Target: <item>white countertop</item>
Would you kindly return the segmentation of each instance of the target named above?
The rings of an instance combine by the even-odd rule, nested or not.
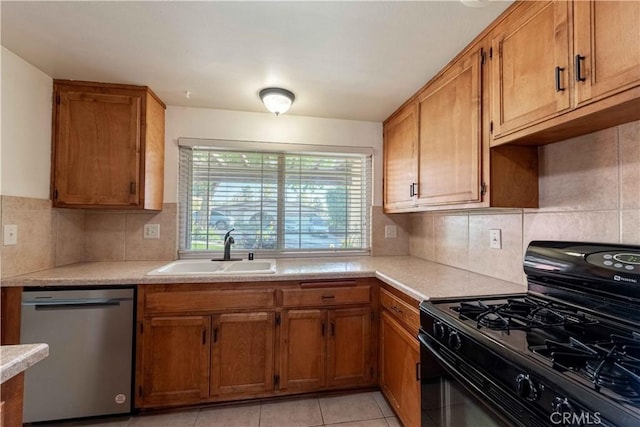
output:
[[[40,343],[36,344],[12,345],[6,345],[0,346],[0,383],[3,383],[24,371],[35,364],[48,356],[49,352],[49,347],[47,344]]]
[[[258,281],[304,280],[361,277],[375,277],[418,300],[502,294],[522,293],[526,292],[525,284],[509,282],[409,256],[388,256],[386,257],[334,257],[312,258],[277,258],[277,266],[275,274],[246,274],[215,276],[187,276],[183,275],[163,276],[146,276],[148,272],[168,263],[168,261],[93,262],[73,264],[1,280],[2,287],[29,286],[35,287],[48,286],[87,286],[184,283],[220,283]]]

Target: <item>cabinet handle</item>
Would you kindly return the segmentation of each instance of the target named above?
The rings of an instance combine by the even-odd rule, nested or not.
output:
[[[420,375],[420,362],[417,362],[416,365],[416,381],[420,381],[421,380]]]
[[[417,195],[417,183],[414,183],[410,184],[410,197],[418,196]]]
[[[207,330],[203,329],[202,334],[202,344],[205,345],[206,343],[206,331]]]
[[[565,90],[565,88],[561,87],[561,74],[563,70],[564,72],[564,68],[557,66],[555,68],[555,84],[556,92],[560,92]]]
[[[216,343],[217,341],[218,330],[216,327],[213,332],[213,342]]]
[[[327,300],[332,300],[336,297],[333,295],[323,295],[321,298],[321,299],[326,301]]]
[[[324,338],[325,334],[325,324],[326,323],[322,322],[321,327],[321,334]]]
[[[580,82],[582,81],[586,81],[586,77],[582,77],[581,63],[585,58],[585,56],[581,56],[579,54],[575,56],[575,63],[574,61],[575,69],[575,75],[576,81]]]
[[[131,181],[130,184],[130,194],[135,194],[136,192],[136,185],[134,181]]]
[[[401,315],[402,314],[402,310],[396,306],[391,306],[390,309],[396,313]]]
[[[335,323],[332,322],[331,325],[331,336],[335,336]]]

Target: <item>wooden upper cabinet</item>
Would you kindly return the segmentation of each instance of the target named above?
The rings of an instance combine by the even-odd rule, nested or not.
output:
[[[98,208],[116,208],[161,210],[163,198],[164,158],[164,114],[165,106],[147,87],[54,80],[52,190],[53,205],[57,207]]]
[[[570,107],[570,95],[569,82],[570,72],[568,16],[571,3],[564,1],[542,1],[524,3],[497,28],[492,41],[492,117],[494,138],[561,113]]]
[[[640,84],[640,1],[574,1],[574,57],[575,105],[579,106],[625,90]]]
[[[415,206],[415,197],[417,156],[418,122],[417,103],[412,103],[384,124],[384,204],[385,210],[395,210]]]
[[[482,145],[481,124],[481,55],[478,49],[459,60],[423,91],[418,98],[419,112],[419,129],[418,184],[417,189],[418,205],[452,204],[479,201],[481,197],[480,184],[480,157]]]

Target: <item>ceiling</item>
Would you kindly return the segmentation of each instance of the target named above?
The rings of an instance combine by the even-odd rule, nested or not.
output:
[[[432,77],[512,2],[479,0],[486,5],[480,8],[467,7],[458,1],[379,1],[336,2],[152,1],[62,1],[3,1],[1,6],[1,44],[53,78],[147,85],[168,105],[266,112],[257,95],[260,89],[270,86],[284,87],[296,93],[296,101],[287,114],[381,122]]]

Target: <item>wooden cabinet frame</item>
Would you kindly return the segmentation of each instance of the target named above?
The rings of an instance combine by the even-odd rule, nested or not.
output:
[[[63,80],[54,80],[52,147],[51,196],[54,207],[75,208],[139,209],[162,210],[164,184],[164,120],[165,106],[148,87]]]
[[[274,396],[330,389],[356,388],[375,385],[377,380],[377,327],[373,317],[377,299],[377,283],[374,278],[302,282],[288,281],[281,282],[216,284],[214,289],[208,284],[139,285],[138,289],[136,351],[136,408],[144,409]],[[166,338],[166,343],[153,339],[156,331]],[[170,369],[171,360],[182,365],[185,369]]]

